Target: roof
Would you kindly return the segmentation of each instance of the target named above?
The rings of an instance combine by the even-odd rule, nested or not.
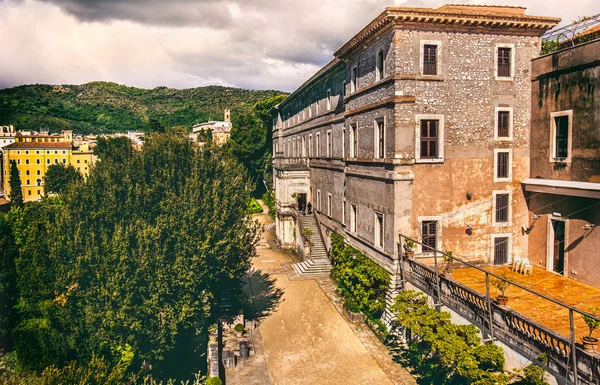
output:
[[[354,48],[360,45],[388,25],[395,24],[401,26],[407,23],[439,24],[445,26],[449,29],[464,26],[487,27],[491,29],[505,30],[511,28],[522,29],[536,35],[541,35],[546,31],[550,29],[560,22],[560,18],[525,15],[524,7],[465,5],[448,4],[437,8],[407,7],[389,7],[345,44],[335,53],[335,57],[342,57]]]
[[[561,195],[575,196],[600,199],[600,183],[583,182],[547,179],[540,179],[530,178],[523,181],[522,183],[525,187],[525,191],[537,192]]]
[[[8,150],[17,149],[46,149],[50,148],[55,149],[72,149],[72,142],[15,142],[3,148]]]

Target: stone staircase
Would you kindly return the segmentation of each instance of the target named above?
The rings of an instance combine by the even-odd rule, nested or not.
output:
[[[328,275],[332,268],[330,263],[325,245],[321,237],[319,226],[313,213],[312,215],[299,216],[299,224],[300,229],[309,228],[312,233],[310,237],[311,247],[311,253],[310,258],[302,262],[291,265],[299,276],[307,276]]]

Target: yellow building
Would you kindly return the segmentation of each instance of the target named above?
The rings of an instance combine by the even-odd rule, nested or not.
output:
[[[95,162],[95,158],[87,143],[83,143],[78,147],[74,147],[72,131],[64,131],[60,134],[50,135],[46,133],[34,134],[17,133],[14,143],[4,147],[3,156],[4,189],[6,197],[10,196],[10,171],[11,161],[16,161],[20,174],[24,202],[40,199],[44,194],[43,181],[48,166],[58,164],[71,165],[85,177],[89,174],[90,169]]]

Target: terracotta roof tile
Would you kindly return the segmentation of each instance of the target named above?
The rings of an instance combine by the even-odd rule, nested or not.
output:
[[[15,142],[3,148],[8,150],[17,149],[45,149],[49,148],[54,149],[72,149],[72,142]]]

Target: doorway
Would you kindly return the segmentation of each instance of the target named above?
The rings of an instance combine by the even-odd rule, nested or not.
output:
[[[548,228],[549,233],[548,240],[547,270],[555,272],[562,275],[565,275],[565,258],[566,228],[564,220],[550,218],[550,225]]]

